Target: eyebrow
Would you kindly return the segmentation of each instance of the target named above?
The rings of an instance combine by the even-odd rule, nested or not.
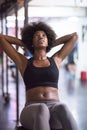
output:
[[[35,34],[38,34],[40,32],[45,33],[43,34],[47,34],[42,30],[38,31],[36,31]]]

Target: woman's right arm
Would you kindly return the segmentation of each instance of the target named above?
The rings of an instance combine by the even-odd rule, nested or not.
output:
[[[19,39],[11,36],[5,35],[0,34],[0,45],[5,53],[14,61],[21,73],[22,75],[25,66],[23,65],[26,65],[27,59],[26,57],[18,52],[17,51],[12,45],[12,44],[23,47],[24,45],[22,41],[22,40]]]
[[[23,41],[17,38],[12,36],[4,35],[0,34],[0,41],[4,39],[5,40],[11,44],[17,45],[20,46],[24,46],[23,42],[21,42]],[[0,42],[0,44],[1,44],[1,43]]]

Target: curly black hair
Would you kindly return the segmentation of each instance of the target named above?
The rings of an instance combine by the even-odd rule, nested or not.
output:
[[[47,36],[48,40],[48,47],[46,48],[46,52],[49,52],[51,49],[54,42],[56,38],[56,34],[52,29],[52,28],[45,23],[43,22],[32,22],[32,23],[27,25],[23,28],[21,33],[22,39],[23,42],[26,47],[30,52],[32,54],[34,54],[34,48],[32,47],[32,43],[33,37],[35,33],[35,32],[40,30],[45,32]]]

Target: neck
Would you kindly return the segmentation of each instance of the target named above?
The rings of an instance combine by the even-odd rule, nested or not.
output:
[[[37,56],[39,57],[35,56],[34,55],[34,60],[46,60],[47,58],[47,56]]]
[[[46,53],[35,53],[34,56],[34,60],[46,60],[47,58]]]

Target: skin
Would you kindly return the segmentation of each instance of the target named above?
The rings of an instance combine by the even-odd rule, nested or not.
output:
[[[20,46],[24,46],[23,42],[19,39],[10,36],[4,35],[0,35],[0,45],[9,57],[14,61],[18,68],[22,76],[23,76],[25,70],[27,65],[28,59],[23,55],[16,51],[14,47],[11,45],[14,44]],[[33,65],[37,67],[46,67],[50,66],[50,63],[48,59],[47,60],[46,52],[46,48],[48,45],[48,39],[46,35],[43,31],[39,30],[40,31],[35,32],[33,39],[33,41],[32,45],[34,48],[34,56]],[[64,36],[57,39],[53,45],[53,47],[57,46],[58,45],[63,44],[62,48],[59,51],[52,55],[56,64],[59,70],[62,62],[71,51],[73,48],[75,44],[78,37],[76,32],[74,33],[67,35]],[[32,101],[43,100],[51,100],[51,99],[55,100],[59,100],[59,98],[58,89],[53,87],[47,86],[46,87],[42,86],[36,86],[38,87],[28,90],[27,89],[26,96],[26,102]]]

